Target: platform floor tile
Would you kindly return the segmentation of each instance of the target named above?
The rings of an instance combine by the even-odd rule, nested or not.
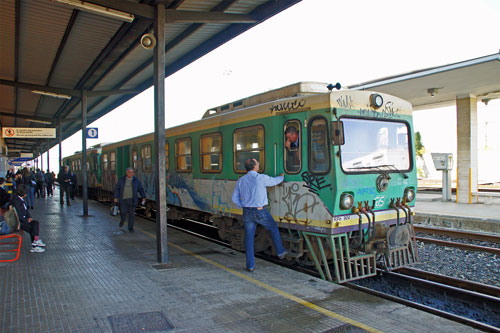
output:
[[[129,233],[118,228],[118,218],[110,216],[108,207],[92,201],[88,202],[90,217],[82,217],[82,201],[77,199],[71,207],[59,206],[57,190],[55,198],[37,199],[32,215],[41,222],[41,237],[48,244],[46,253],[29,253],[29,236],[25,234],[21,257],[17,262],[0,264],[0,332],[211,332],[361,332],[368,331],[399,332],[472,332],[470,328],[432,315],[330,283],[257,259],[256,271],[251,273],[244,271],[244,254],[172,229],[168,231],[170,269],[156,269],[155,223],[136,217],[136,233]]]

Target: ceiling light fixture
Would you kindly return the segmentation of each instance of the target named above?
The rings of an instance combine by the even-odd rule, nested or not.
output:
[[[54,97],[57,98],[70,99],[73,97],[69,95],[56,93],[39,90],[32,90],[32,93],[48,96]]]
[[[50,124],[53,122],[44,120],[30,119],[25,119],[26,121],[31,122],[45,124]]]
[[[106,7],[94,4],[89,2],[77,0],[55,0],[58,2],[66,4],[72,6],[76,7],[81,10],[100,15],[116,19],[130,23],[135,19],[135,16],[129,13],[124,12]]]

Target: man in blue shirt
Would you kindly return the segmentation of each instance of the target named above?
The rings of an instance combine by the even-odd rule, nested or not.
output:
[[[287,253],[283,246],[278,227],[272,216],[265,206],[268,204],[266,187],[272,187],[282,182],[284,178],[282,174],[276,177],[270,177],[264,174],[258,174],[259,162],[255,159],[248,159],[245,163],[246,175],[240,178],[237,182],[232,196],[232,200],[238,207],[243,208],[243,218],[245,234],[246,267],[248,271],[253,272],[255,267],[254,250],[254,237],[257,224],[258,223],[271,232],[271,237],[279,259],[283,259]]]

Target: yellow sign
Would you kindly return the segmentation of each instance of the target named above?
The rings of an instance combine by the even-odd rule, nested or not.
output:
[[[2,137],[5,138],[56,138],[56,128],[30,128],[8,127],[3,127],[2,130]]]

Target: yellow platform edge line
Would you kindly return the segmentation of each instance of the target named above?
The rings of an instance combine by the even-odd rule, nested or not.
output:
[[[281,290],[259,281],[239,272],[227,267],[212,260],[196,254],[182,247],[171,242],[168,242],[169,245],[181,251],[216,267],[224,270],[230,273],[255,284],[263,288],[273,292],[324,315],[360,328],[369,332],[383,332],[364,324],[326,309],[307,301]],[[156,235],[146,231],[140,230],[145,234],[155,239],[156,239]]]

